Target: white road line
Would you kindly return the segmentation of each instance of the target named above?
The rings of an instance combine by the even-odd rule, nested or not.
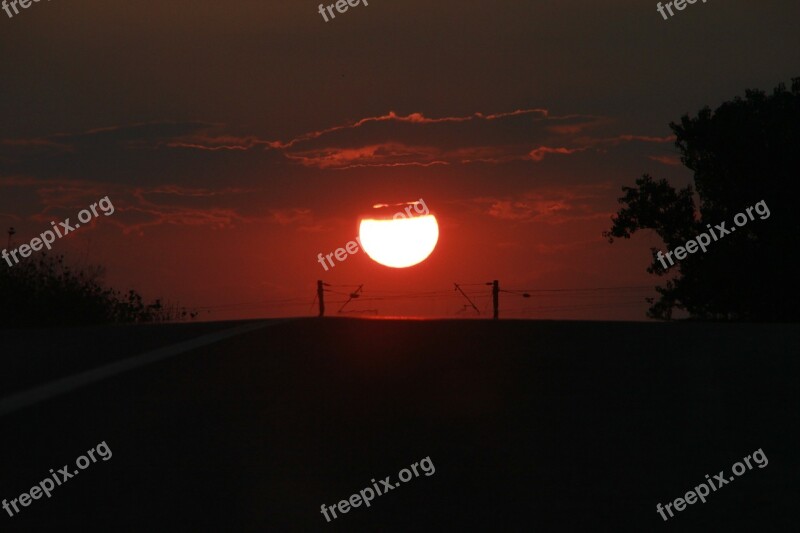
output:
[[[0,417],[21,409],[100,381],[119,374],[210,344],[232,337],[260,329],[276,322],[260,321],[201,336],[187,341],[161,348],[103,366],[52,381],[43,385],[37,386],[29,390],[9,396],[0,400]]]

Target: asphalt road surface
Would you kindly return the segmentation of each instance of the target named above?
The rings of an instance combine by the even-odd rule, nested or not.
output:
[[[800,497],[800,388],[800,326],[763,325],[500,321],[296,320],[0,332],[0,500],[15,501],[19,512],[0,510],[0,531],[96,531],[101,532],[220,531],[793,531]],[[701,501],[676,511],[673,501],[720,472],[729,481]],[[391,489],[366,505],[334,507],[365,488],[379,489],[388,475]],[[59,481],[49,496],[30,489],[55,476]],[[673,502],[673,516],[665,522],[655,508]],[[751,465],[738,477],[731,466],[749,456]],[[759,448],[768,462],[760,467],[752,457]]]

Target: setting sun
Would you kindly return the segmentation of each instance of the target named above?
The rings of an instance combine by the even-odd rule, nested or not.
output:
[[[361,221],[359,230],[362,247],[369,257],[378,263],[392,268],[405,268],[421,263],[432,253],[438,241],[439,233],[438,223],[434,215],[428,215],[397,219],[365,219]]]

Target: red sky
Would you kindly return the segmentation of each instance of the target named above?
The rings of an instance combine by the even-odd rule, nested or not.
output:
[[[648,290],[555,291],[559,289],[654,286],[659,280],[646,274],[650,246],[661,246],[656,236],[644,234],[610,245],[602,238],[623,187],[645,173],[684,186],[692,176],[679,162],[668,124],[707,105],[714,106],[752,86],[767,89],[792,77],[800,56],[790,21],[798,10],[791,1],[769,2],[769,7],[743,2],[697,5],[664,22],[649,2],[436,2],[376,0],[325,24],[312,2],[125,2],[88,0],[39,4],[12,19],[0,19],[0,117],[0,227],[16,226],[18,245],[107,195],[117,210],[56,244],[73,261],[105,265],[110,285],[204,309],[203,319],[310,314],[317,278],[333,285],[364,285],[364,297],[381,298],[352,303],[347,309],[377,309],[380,315],[453,316],[467,302],[453,291],[453,282],[469,284],[499,279],[504,289],[538,289],[529,300],[503,292],[501,316],[643,320]],[[356,236],[358,216],[373,205],[422,199],[440,220],[440,245],[425,263],[402,271],[379,266],[360,253],[326,273],[316,261]],[[470,286],[480,310],[488,311],[489,287]]]

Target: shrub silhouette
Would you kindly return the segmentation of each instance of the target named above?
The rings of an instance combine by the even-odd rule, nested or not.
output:
[[[72,268],[66,264],[63,255],[53,256],[43,253],[36,258],[26,259],[10,268],[4,261],[0,266],[0,327],[66,326],[163,321],[186,317],[188,313],[185,309],[180,313],[164,308],[158,300],[148,306],[134,289],[124,293],[105,287],[102,283],[103,269],[99,267]]]

